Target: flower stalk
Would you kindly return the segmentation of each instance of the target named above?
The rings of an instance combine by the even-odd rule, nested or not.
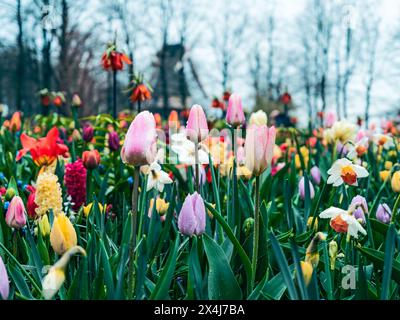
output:
[[[252,272],[251,287],[254,288],[255,282],[256,273],[258,256],[259,240],[259,235],[260,219],[259,215],[260,197],[260,177],[256,175],[255,182],[255,200],[254,221],[253,242],[252,266]]]

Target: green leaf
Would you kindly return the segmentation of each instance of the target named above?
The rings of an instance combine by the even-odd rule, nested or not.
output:
[[[203,242],[209,265],[208,282],[208,289],[209,299],[214,300],[228,299],[234,300],[242,298],[242,293],[224,252],[218,244],[207,235],[203,235]]]
[[[394,256],[395,244],[396,232],[395,227],[393,223],[391,223],[387,234],[385,248],[384,264],[383,273],[382,289],[381,294],[381,300],[388,300],[389,296],[392,268]]]

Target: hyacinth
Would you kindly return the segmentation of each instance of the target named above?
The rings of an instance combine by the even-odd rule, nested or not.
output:
[[[67,193],[71,196],[73,204],[73,208],[76,212],[80,208],[85,201],[86,191],[86,178],[87,172],[85,168],[81,159],[79,159],[72,163],[66,164],[65,171],[64,182],[67,188]]]
[[[44,215],[52,208],[54,215],[62,214],[62,193],[60,185],[58,181],[58,177],[53,173],[45,171],[39,175],[36,184],[36,190],[35,201],[38,206],[36,209],[36,213],[40,216]]]

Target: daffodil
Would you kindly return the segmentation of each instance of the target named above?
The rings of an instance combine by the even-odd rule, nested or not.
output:
[[[356,144],[349,147],[349,151],[347,155],[348,158],[353,160],[354,159],[359,158],[365,154],[368,151],[369,141],[368,137],[364,137],[358,142]]]
[[[65,280],[65,271],[69,261],[72,256],[78,253],[84,256],[86,256],[85,250],[79,246],[74,246],[67,251],[63,255],[49,270],[49,271],[42,281],[42,293],[45,299],[49,300],[53,298],[57,293],[61,287]]]
[[[93,203],[94,202],[92,202],[87,205],[83,207],[83,212],[86,218],[87,217],[88,217],[92,209]],[[106,209],[106,205],[103,206],[102,204],[98,202],[98,206],[100,213],[104,213],[105,209]]]
[[[167,212],[169,207],[169,203],[165,201],[166,200],[158,197],[157,196],[156,203],[156,212],[161,216],[165,215]],[[154,205],[154,199],[151,199],[149,205],[149,211],[148,216],[151,217],[152,212]]]
[[[346,233],[351,236],[357,239],[358,237],[358,233],[365,235],[367,234],[365,230],[360,223],[349,210],[345,210],[335,207],[330,207],[319,214],[319,217],[323,219],[330,219],[330,226],[337,232],[342,233]]]
[[[171,136],[171,149],[178,155],[179,161],[184,164],[193,165],[196,163],[195,154],[195,143],[187,139],[182,133],[178,133]],[[198,156],[198,160],[199,164],[209,164],[208,152],[205,150],[207,149],[205,145],[199,142]]]
[[[338,141],[342,143],[353,140],[355,136],[357,131],[357,127],[356,125],[346,121],[336,121],[331,128],[324,131],[324,138],[328,143],[332,143]]]
[[[392,137],[388,135],[384,134],[377,133],[373,135],[373,140],[377,145],[381,146],[385,149],[387,150],[393,147],[394,147],[394,142]]]
[[[334,187],[340,186],[341,184],[345,183],[349,185],[357,186],[358,184],[357,179],[367,177],[369,174],[367,170],[363,167],[358,165],[353,164],[351,161],[345,158],[337,160],[327,172],[329,175],[327,182],[329,184],[333,184]]]
[[[51,230],[47,214],[42,215],[44,216],[39,217],[39,219],[38,223],[40,231],[43,237],[47,236],[49,235]]]
[[[141,167],[142,172],[148,175],[147,182],[147,189],[145,190],[149,191],[154,188],[156,188],[159,192],[163,192],[165,183],[166,184],[170,184],[173,182],[172,180],[167,173],[162,170],[160,165],[156,162],[154,162],[149,166],[145,166]]]

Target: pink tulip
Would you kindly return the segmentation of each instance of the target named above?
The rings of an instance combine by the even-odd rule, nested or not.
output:
[[[131,165],[136,166],[148,165],[155,161],[157,152],[156,141],[157,137],[155,120],[153,114],[147,111],[143,111],[137,115],[131,124],[126,135],[124,143],[121,152],[121,157],[124,162]]]
[[[306,178],[302,177],[299,182],[298,189],[299,187],[299,194],[302,200],[303,199],[304,201],[305,197],[305,179]],[[314,188],[311,182],[309,180],[309,191],[310,199],[313,199],[315,194]]]
[[[26,212],[22,199],[18,196],[14,196],[10,203],[8,208],[7,211],[5,219],[8,226],[18,229],[26,225]]]
[[[247,130],[246,134],[245,151],[245,158],[246,166],[254,175],[259,176],[271,163],[272,158],[273,154],[273,150],[275,143],[276,132],[275,127],[268,128],[266,125],[256,126],[258,125],[251,125]]]
[[[6,268],[2,259],[0,255],[0,296],[1,296],[3,300],[7,300],[9,295],[9,282],[8,275],[6,269]]]
[[[245,120],[245,116],[243,111],[241,98],[239,95],[235,94],[231,94],[230,98],[229,99],[227,111],[226,116],[226,122],[232,126],[235,127],[244,124]]]
[[[200,235],[205,232],[206,220],[206,214],[204,202],[200,194],[195,191],[192,195],[188,195],[185,200],[182,206],[178,219],[178,227],[180,232],[185,235],[190,236],[196,235]]]
[[[208,135],[208,126],[205,113],[201,106],[196,104],[192,106],[189,115],[186,128],[186,134],[189,139],[194,143],[198,143],[206,139]]]
[[[310,171],[312,179],[313,180],[315,184],[319,185],[321,181],[321,174],[319,168],[317,166],[313,166]]]
[[[336,116],[335,112],[331,111],[330,111],[326,113],[325,120],[325,127],[327,127],[329,128],[333,126],[333,125],[336,121]]]

